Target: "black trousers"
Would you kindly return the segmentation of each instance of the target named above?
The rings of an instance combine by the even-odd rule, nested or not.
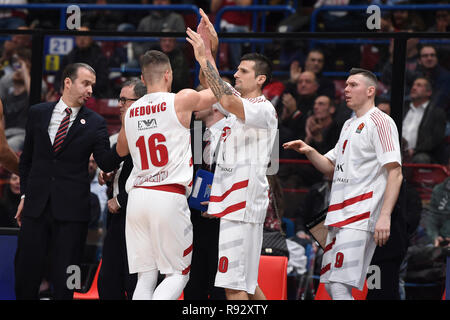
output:
[[[220,223],[220,219],[212,219],[201,217],[200,212],[192,210],[191,215],[191,219],[193,226],[193,250],[189,280],[184,290],[184,299],[189,300],[208,300],[206,299],[222,300],[226,300],[224,289],[220,288],[214,286],[218,263],[218,246]]]
[[[19,232],[18,239],[18,245],[15,258],[15,291],[17,300],[39,299],[39,289],[45,270],[48,256],[50,256],[50,281],[53,286],[53,296],[55,300],[69,300],[73,299],[73,290],[68,288],[74,284],[67,278],[77,274],[68,266],[75,266],[80,267],[81,260],[86,240],[88,226],[88,222],[81,222],[59,221],[53,218],[49,200],[43,213],[38,218],[22,217],[22,225]]]
[[[108,226],[103,246],[102,265],[99,273],[98,286],[99,298],[102,300],[123,300],[127,299],[131,300],[137,281],[137,274],[129,274],[127,255],[125,233],[125,222],[126,218],[125,213],[121,212],[116,214],[109,214]]]

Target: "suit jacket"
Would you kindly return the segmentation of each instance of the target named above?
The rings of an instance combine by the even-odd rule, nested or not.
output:
[[[443,109],[436,106],[433,100],[429,102],[419,126],[418,131],[417,141],[415,149],[415,154],[423,152],[429,154],[435,158],[439,158],[439,152],[444,142],[446,123],[446,115]],[[404,119],[409,108],[410,103],[408,102],[404,108],[403,120]]]
[[[121,160],[115,149],[111,149],[105,120],[100,115],[85,107],[81,107],[77,116],[70,128],[60,150],[55,154],[48,133],[48,127],[56,102],[51,103],[41,103],[30,107],[26,129],[26,134],[23,151],[20,158],[19,168],[21,180],[21,193],[26,195],[22,215],[26,217],[39,217],[42,213],[50,197],[53,217],[58,220],[67,221],[89,221],[90,215],[90,184],[88,172],[88,162],[92,152],[98,165],[104,172],[110,172],[118,166]]]

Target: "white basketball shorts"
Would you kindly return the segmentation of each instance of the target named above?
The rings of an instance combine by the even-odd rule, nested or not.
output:
[[[225,288],[245,291],[250,294],[254,294],[257,285],[259,264],[261,251],[263,231],[263,225],[260,223],[251,223],[238,221],[226,220],[222,218],[220,224],[218,262],[218,268],[215,280],[215,286]]]
[[[362,290],[368,270],[376,245],[372,232],[354,229],[329,227],[327,238],[327,244],[324,250],[322,261],[322,266],[320,274],[320,282],[324,283],[333,282],[337,282],[346,284]]]
[[[193,238],[190,217],[190,212],[185,195],[178,193],[140,188],[133,188],[129,193],[126,217],[126,240],[129,268],[130,273],[143,272],[157,269],[163,274],[186,274],[190,271]]]

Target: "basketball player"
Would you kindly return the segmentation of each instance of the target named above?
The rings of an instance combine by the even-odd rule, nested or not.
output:
[[[168,56],[159,51],[151,50],[141,57],[142,79],[147,88],[147,94],[135,102],[125,113],[121,130],[118,138],[117,151],[122,157],[130,152],[134,167],[126,184],[126,190],[129,194],[126,221],[126,240],[130,273],[138,273],[138,281],[132,299],[163,299],[170,300],[179,298],[188,280],[192,253],[192,226],[186,197],[190,192],[193,174],[190,141],[190,124],[192,112],[210,107],[216,100],[210,90],[197,91],[189,89],[185,89],[176,94],[170,93],[172,80],[172,71]],[[167,276],[156,288],[158,271]]]
[[[221,218],[219,237],[218,271],[215,280],[215,286],[225,288],[227,299],[266,299],[257,283],[259,262],[262,242],[263,223],[265,218],[268,204],[268,182],[266,176],[267,166],[276,136],[277,124],[276,112],[273,106],[262,94],[262,89],[266,83],[270,82],[271,74],[271,63],[265,56],[255,53],[244,55],[234,76],[236,84],[234,88],[221,79],[211,55],[210,48],[201,35],[188,28],[187,32],[188,36],[187,41],[191,43],[194,49],[194,53],[208,86],[212,91],[225,112],[230,114],[225,123],[225,133],[222,138],[208,208],[208,214]],[[203,11],[201,23],[210,23]]]
[[[382,246],[388,241],[390,233],[390,217],[398,196],[402,181],[401,160],[398,133],[395,123],[389,116],[375,107],[374,100],[376,92],[377,78],[372,72],[363,69],[353,68],[346,82],[345,95],[347,106],[355,112],[355,116],[345,122],[338,141],[334,149],[322,155],[301,140],[287,142],[282,146],[286,149],[292,149],[305,155],[319,171],[333,178],[329,207],[325,222],[328,227],[327,244],[324,251],[321,273],[321,279],[333,300],[350,300],[352,287],[362,289],[376,245]]]

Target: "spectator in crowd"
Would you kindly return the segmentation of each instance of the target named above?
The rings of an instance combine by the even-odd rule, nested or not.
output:
[[[176,38],[167,38],[165,37],[160,39],[159,44],[160,48],[157,48],[166,54],[169,58],[173,73],[172,92],[176,93],[181,90],[190,87],[189,79],[190,79],[189,69],[184,53],[180,47],[178,46]],[[163,31],[169,32],[172,30],[164,30]]]
[[[31,36],[26,34],[15,34],[11,36],[11,40],[6,40],[3,44],[0,59],[0,76],[2,77],[7,74],[15,72],[12,66],[13,62],[12,59],[14,54],[16,53],[19,48],[27,48],[31,49]],[[19,30],[26,30],[31,29],[26,26],[16,28]]]
[[[0,29],[15,29],[25,25],[27,14],[26,10],[22,9],[8,9],[4,10],[0,10]],[[19,5],[27,4],[27,0],[10,0],[6,1],[2,1],[2,4]]]
[[[4,121],[3,110],[3,105],[0,99],[0,165],[4,167],[8,171],[18,174],[19,170],[18,168],[19,160],[17,155],[8,144],[5,135]]]
[[[445,10],[439,10],[435,12],[435,24],[426,31],[433,32],[450,32],[450,15],[449,11]],[[440,61],[442,66],[448,70],[450,69],[450,44],[435,44],[435,48],[440,54]]]
[[[407,141],[406,153],[404,156],[404,162],[425,163],[430,163],[438,161],[439,157],[439,151],[444,141],[445,133],[446,120],[444,111],[436,106],[431,100],[433,92],[429,81],[425,78],[416,78],[410,91],[410,97],[411,101],[408,106],[404,108],[405,112],[403,122],[402,137]]]
[[[4,96],[2,95],[4,106],[5,128],[5,135],[9,145],[16,153],[22,150],[25,137],[25,128],[27,120],[29,95],[31,78],[31,50],[24,48],[18,50],[15,56],[15,61],[14,65],[16,70],[10,76],[6,75],[0,82],[4,91]],[[9,83],[11,86],[5,88]]]
[[[140,21],[138,26],[137,31],[156,32],[161,32],[164,30],[170,30],[174,32],[185,32],[186,29],[183,17],[181,14],[168,10],[152,10],[149,15],[145,17]],[[137,68],[140,56],[144,54],[147,50],[153,49],[158,45],[156,44],[141,42],[134,42],[133,46],[135,65]],[[171,5],[171,0],[153,0],[153,5]]]
[[[81,20],[93,30],[106,30],[129,31],[136,31],[136,25],[135,21],[143,14],[138,11],[126,10],[83,10]],[[142,4],[147,2],[144,0],[130,0],[126,1],[120,0],[90,0],[89,2],[93,4],[101,5],[114,4],[112,5],[123,4]]]
[[[304,67],[303,71],[310,71],[315,74],[319,83],[319,87],[317,91],[317,95],[325,95],[333,99],[335,98],[335,86],[332,80],[323,76],[322,73],[325,62],[325,56],[323,52],[319,49],[312,49],[308,54],[306,58]],[[298,79],[302,72],[302,69],[298,61],[292,61],[290,68],[290,82],[297,83]]]
[[[281,125],[290,131],[291,136],[303,138],[305,134],[305,126],[306,118],[312,110],[319,86],[317,78],[314,72],[308,71],[304,71],[299,76],[296,84],[287,85],[281,100],[278,105],[277,108],[281,116]]]
[[[14,217],[17,211],[17,208],[20,201],[20,177],[16,174],[12,173],[9,179],[9,183],[5,185],[3,197],[0,200],[0,227],[18,227],[17,223]]]
[[[125,185],[133,167],[132,156],[128,154],[113,177],[112,186],[112,193],[111,197],[108,201],[108,212],[106,226],[107,230],[103,246],[102,265],[99,274],[98,282],[99,296],[101,300],[131,300],[137,281],[137,274],[129,274],[127,255],[125,233],[126,210],[128,201],[128,194],[125,190]],[[126,81],[123,85],[119,97],[120,113],[122,114],[136,101],[147,93],[147,89],[140,79]]]
[[[362,26],[364,25],[362,16],[356,12],[352,12],[342,10],[338,11],[324,11],[322,17],[324,25],[325,31],[348,31],[361,30]],[[318,8],[324,6],[342,6],[344,7],[348,5],[360,5],[367,4],[367,0],[317,0],[314,5],[314,8]]]
[[[244,12],[236,10],[237,11],[231,11],[225,12],[222,16],[220,23],[220,30],[224,32],[249,32],[251,23],[251,12]],[[212,14],[216,14],[221,8],[231,6],[247,6],[252,5],[252,0],[211,0],[210,11]],[[230,63],[229,68],[233,70],[239,65],[242,54],[242,47],[241,43],[231,43],[228,45],[229,49],[229,53]]]
[[[361,67],[370,70],[380,71],[385,61],[388,61],[389,57],[389,47],[384,44],[370,43],[361,45]],[[394,30],[393,25],[392,27],[391,12],[387,11],[381,13],[380,22],[380,29],[376,32],[393,32]]]
[[[59,94],[62,89],[62,72],[67,65],[80,62],[85,63],[91,66],[96,70],[96,77],[97,81],[94,93],[94,97],[99,98],[107,98],[109,93],[109,72],[107,66],[107,58],[103,55],[102,50],[98,44],[93,40],[91,36],[75,36],[75,46],[71,52],[69,52],[67,56],[63,57],[61,63],[59,71],[55,74],[54,87]],[[90,29],[86,26],[81,26],[77,31],[90,31]]]
[[[415,78],[415,74],[418,64],[419,53],[418,46],[419,38],[409,38],[406,45],[405,76],[405,91],[408,92]],[[381,74],[380,80],[382,83],[390,88],[392,85],[391,81],[392,79],[392,71],[393,55],[394,43],[391,39],[389,47],[389,58],[383,66],[381,71],[382,75]],[[413,29],[405,30],[406,31],[411,32],[415,31]]]
[[[412,29],[415,31],[425,31],[425,25],[420,15],[419,15],[412,11],[404,10],[394,10],[391,17],[392,19],[392,23],[395,32],[407,30]]]
[[[450,238],[450,177],[434,187],[431,195],[431,199],[429,204],[423,213],[421,223],[424,227],[428,237],[435,247],[440,246],[449,246]]]
[[[440,108],[444,109],[447,113],[447,118],[450,119],[450,72],[444,68],[439,64],[437,51],[432,45],[424,45],[420,50],[417,71],[417,75],[428,79],[432,87],[436,104]]]
[[[340,131],[339,125],[334,121],[333,116],[335,112],[335,108],[332,100],[327,96],[321,95],[316,98],[313,109],[313,113],[307,118],[305,130],[306,134],[304,141],[321,153],[325,153],[334,147],[339,137]]]

